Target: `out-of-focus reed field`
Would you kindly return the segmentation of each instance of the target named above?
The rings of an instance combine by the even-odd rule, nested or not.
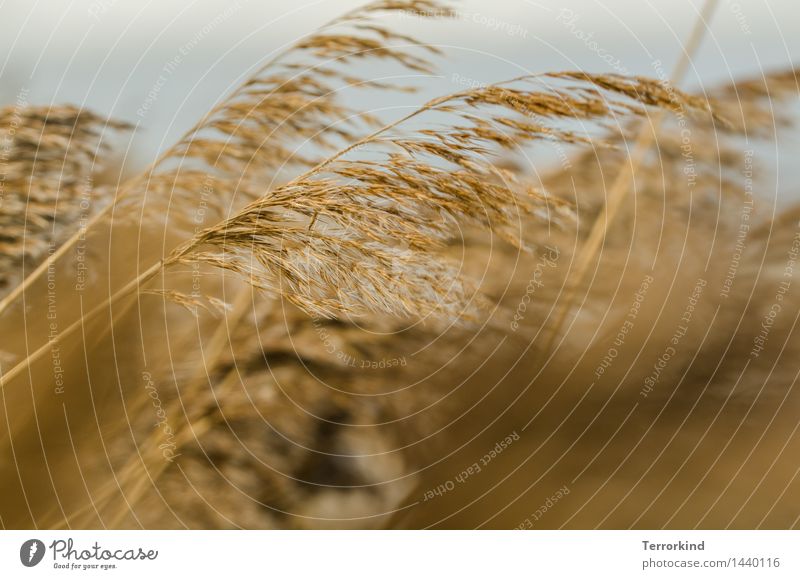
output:
[[[456,5],[435,0],[379,0],[347,13],[281,50],[142,172],[123,172],[115,143],[133,127],[72,106],[35,106],[21,101],[0,109],[0,365],[2,376],[0,521],[5,528],[577,528],[796,527],[800,515],[798,410],[800,208],[760,195],[779,136],[794,131],[799,79],[793,67],[687,92],[665,78],[558,70],[486,85],[475,83],[407,110],[388,124],[345,95],[410,92],[446,65],[446,49],[394,30],[392,18],[447,19]]]

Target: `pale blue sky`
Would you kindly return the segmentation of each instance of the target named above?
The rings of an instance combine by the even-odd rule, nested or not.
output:
[[[70,102],[141,124],[136,148],[146,157],[168,145],[274,50],[360,2],[348,0],[240,0],[74,0],[19,0],[0,2],[0,101],[9,104],[23,87],[34,104]],[[443,66],[442,77],[429,82],[430,92],[452,92],[455,78],[489,82],[529,71],[572,69],[611,70],[610,61],[631,72],[653,76],[652,60],[661,60],[668,71],[676,59],[701,5],[700,0],[533,1],[517,0],[460,2],[461,19],[422,25],[408,18],[396,22],[434,44],[450,47],[451,59]],[[686,82],[689,86],[782,66],[800,58],[800,18],[794,0],[720,0],[708,35]],[[167,62],[189,44],[191,48],[161,85],[144,118],[136,115]]]

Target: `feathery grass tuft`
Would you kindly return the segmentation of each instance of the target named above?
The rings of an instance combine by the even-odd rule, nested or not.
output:
[[[236,273],[260,289],[278,293],[311,314],[328,316],[379,311],[397,315],[422,315],[433,312],[456,318],[469,300],[470,291],[458,271],[435,251],[457,233],[456,224],[472,221],[492,230],[513,243],[520,244],[520,229],[537,222],[548,225],[570,214],[564,204],[551,200],[544,191],[520,187],[512,173],[496,168],[495,154],[543,139],[569,143],[591,142],[592,133],[560,129],[552,120],[594,121],[598,126],[613,117],[645,113],[644,105],[709,109],[707,102],[677,91],[665,92],[656,81],[579,73],[559,73],[517,79],[508,83],[473,89],[433,100],[410,115],[341,151],[313,170],[264,196],[231,218],[201,232],[167,258],[165,264],[199,262]],[[434,115],[441,128],[404,132],[405,125],[419,115]]]
[[[83,214],[85,220],[94,206],[108,201],[108,189],[94,190],[94,175],[106,169],[105,158],[110,146],[102,138],[103,129],[119,131],[131,128],[124,123],[103,118],[88,111],[70,106],[41,107],[37,106],[11,106],[0,109],[0,292],[20,279],[23,260],[27,267],[33,267],[43,259],[51,248],[60,244],[73,230]]]

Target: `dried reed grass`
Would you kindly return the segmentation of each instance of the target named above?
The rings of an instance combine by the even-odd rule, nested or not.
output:
[[[756,327],[769,301],[797,220],[796,209],[759,222],[723,316],[719,298],[697,308],[696,316],[715,331],[692,328],[684,343],[695,355],[678,358],[667,374],[679,387],[659,393],[629,425],[628,406],[683,311],[673,295],[689,295],[699,275],[711,285],[723,279],[729,257],[715,240],[737,233],[741,156],[735,140],[742,136],[773,137],[766,125],[786,125],[797,86],[794,70],[743,82],[703,95],[689,95],[650,79],[568,72],[528,77],[441,97],[385,127],[337,100],[338,87],[351,84],[396,91],[354,76],[347,69],[367,56],[427,74],[432,49],[374,22],[381,13],[401,10],[442,14],[439,2],[385,1],[351,12],[275,60],[205,118],[162,159],[116,194],[125,204],[150,193],[176,208],[166,223],[179,231],[166,257],[147,254],[142,268],[2,376],[4,395],[59,343],[70,342],[115,305],[138,304],[150,293],[191,309],[227,307],[223,293],[190,294],[168,280],[195,266],[250,284],[236,292],[231,311],[210,325],[201,372],[186,350],[167,373],[176,381],[175,394],[163,403],[181,458],[176,466],[162,459],[159,432],[152,432],[142,405],[132,406],[132,430],[143,424],[143,440],[118,440],[112,451],[102,446],[112,474],[90,488],[81,508],[62,507],[59,495],[48,519],[31,516],[32,524],[124,527],[509,526],[550,493],[530,480],[577,475],[573,494],[583,499],[553,515],[548,525],[631,525],[680,521],[686,525],[723,520],[715,514],[696,521],[674,497],[639,493],[651,508],[634,513],[619,494],[636,492],[604,468],[655,450],[674,462],[704,440],[703,423],[686,425],[685,405],[712,413],[714,401],[730,397],[730,380],[752,337],[737,335],[742,319]],[[604,252],[585,254],[572,246],[593,236],[584,220],[596,223],[603,210],[604,180],[628,162],[624,145],[633,120],[655,109],[691,116],[697,143],[718,140],[722,128],[731,140],[698,149],[698,197],[667,188],[683,173],[681,145],[668,116],[652,137],[656,146],[636,161],[637,204],[620,203],[614,229],[604,225]],[[433,508],[414,508],[414,502],[512,429],[532,425],[493,476],[474,480]],[[572,281],[568,265],[581,258],[604,275],[592,279],[583,304],[552,360],[531,359]],[[590,379],[644,274],[658,279],[631,340],[644,344],[637,354],[624,353],[602,382]],[[793,363],[774,353],[750,362],[745,401],[767,392],[791,402]],[[572,146],[580,154],[539,184],[506,161],[529,144]],[[554,245],[562,253],[515,335],[508,322],[530,283],[527,266]],[[219,220],[186,239],[183,223],[207,183],[213,183],[215,217]],[[399,352],[414,352],[414,366],[379,375],[355,371],[344,360],[396,360]],[[720,470],[670,472],[653,462],[653,472],[701,490]],[[510,489],[521,507],[500,510],[483,500],[498,488]],[[625,440],[646,440],[643,453],[619,443],[609,447],[614,460],[597,459],[619,432]],[[611,481],[603,503],[620,509],[596,514],[597,481]],[[794,327],[788,319],[775,326],[773,338],[791,346]],[[670,436],[681,417],[687,443],[675,451]],[[729,432],[751,414],[732,409],[723,427]],[[297,144],[310,139],[320,148],[312,154],[298,154]],[[114,315],[110,329],[112,345],[126,321]],[[320,330],[334,340],[338,358],[321,345]],[[415,322],[430,315],[444,319],[444,328]],[[664,223],[667,210],[694,220]],[[745,494],[752,488],[734,476],[728,483]],[[661,500],[675,507],[668,516],[654,507]],[[773,407],[762,399],[759,416],[768,416]],[[755,520],[743,503],[741,521]],[[123,404],[136,399],[120,389]],[[43,235],[23,226],[22,236]],[[649,439],[640,429],[656,424]],[[628,478],[642,474],[625,466]],[[254,302],[254,289],[267,295]]]

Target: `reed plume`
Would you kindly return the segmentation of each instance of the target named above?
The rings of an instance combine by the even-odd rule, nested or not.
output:
[[[406,0],[387,2],[381,0],[358,8],[336,19],[312,35],[298,41],[267,61],[250,78],[210,111],[143,172],[124,183],[114,194],[114,203],[94,215],[83,229],[96,227],[111,215],[117,203],[124,202],[122,215],[139,216],[142,198],[151,198],[150,216],[161,221],[172,216],[175,228],[202,225],[207,218],[225,216],[229,211],[262,194],[280,179],[279,173],[317,164],[325,150],[358,138],[359,132],[378,123],[374,117],[343,104],[339,95],[344,88],[383,90],[413,90],[413,86],[384,84],[359,77],[347,72],[354,61],[390,60],[419,73],[429,72],[432,65],[426,56],[437,54],[437,50],[408,36],[395,34],[378,22],[386,13],[407,13],[421,18],[446,16],[449,12],[445,3],[427,0]],[[50,265],[63,258],[78,241],[79,233],[72,234],[0,302],[0,314],[10,307],[28,287],[39,279]],[[305,144],[312,152],[307,156],[299,149]]]
[[[410,115],[347,148],[309,172],[266,195],[226,221],[200,232],[166,259],[165,265],[196,261],[240,274],[259,288],[280,292],[290,301],[315,316],[378,311],[399,315],[411,315],[440,310],[446,315],[458,315],[467,295],[456,270],[435,255],[435,250],[453,235],[452,224],[467,219],[489,228],[510,242],[520,244],[519,232],[523,222],[535,219],[556,223],[565,215],[563,204],[549,202],[546,192],[518,186],[512,173],[500,171],[493,163],[491,155],[539,140],[569,143],[591,142],[591,137],[548,125],[547,120],[568,118],[601,123],[613,115],[644,113],[641,105],[698,107],[707,110],[707,102],[682,93],[667,95],[657,82],[606,75],[559,73],[471,90],[433,100]],[[409,135],[398,129],[419,115],[436,113],[451,115],[455,119],[438,130],[423,129]],[[350,152],[368,145],[373,155],[388,147],[382,159],[370,160],[347,158]]]

